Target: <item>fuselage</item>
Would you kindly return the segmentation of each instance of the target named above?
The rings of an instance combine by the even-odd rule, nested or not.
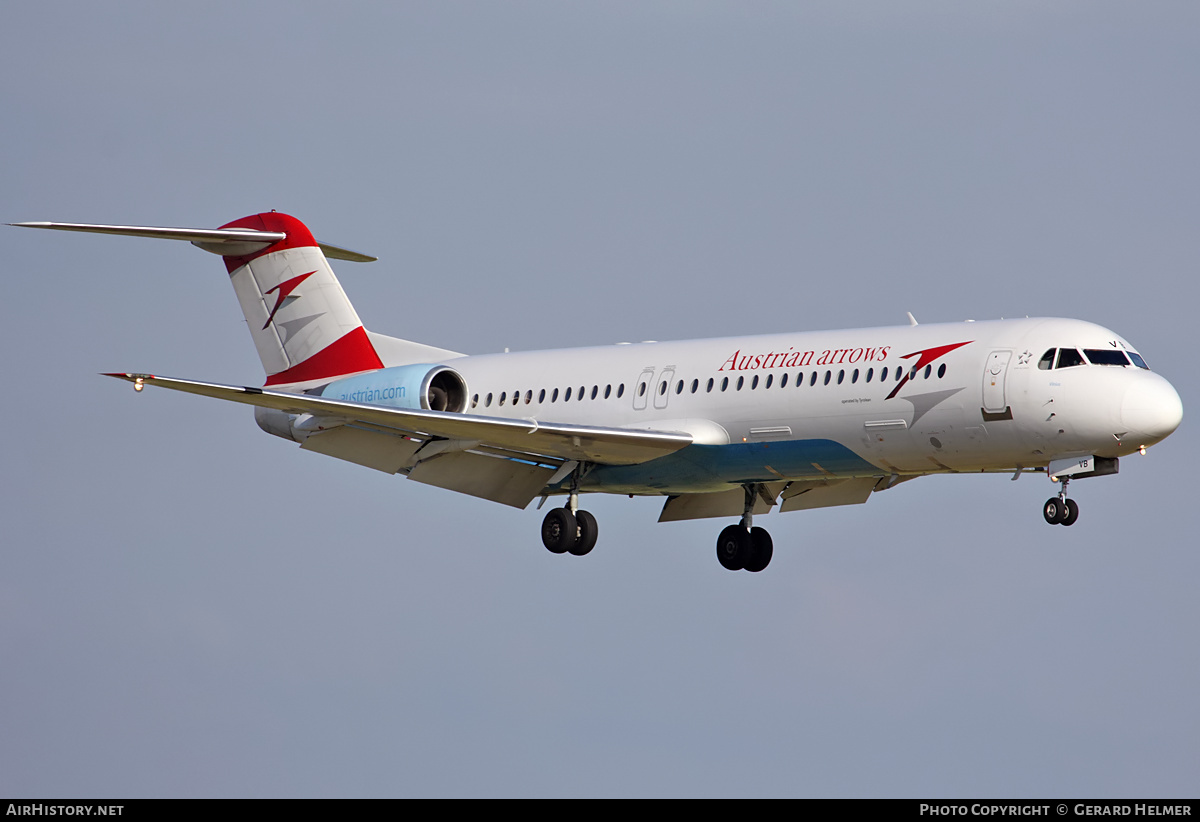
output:
[[[636,466],[596,466],[580,489],[625,493],[697,493],[753,482],[822,478],[1013,470],[1045,466],[1053,460],[1082,455],[1118,457],[1156,443],[1174,430],[1182,417],[1179,396],[1165,379],[1149,370],[1136,350],[1115,332],[1078,320],[1039,318],[794,333],[469,356],[446,361],[466,380],[470,397],[467,414],[687,432],[696,443],[676,454]],[[374,375],[355,378],[368,386]]]

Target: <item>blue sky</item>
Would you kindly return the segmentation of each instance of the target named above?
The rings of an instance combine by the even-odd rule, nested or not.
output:
[[[1192,3],[735,3],[153,4],[14,4],[0,33],[3,219],[212,226],[272,207],[301,217],[321,240],[379,255],[378,264],[335,266],[368,328],[469,353],[838,327],[1035,315],[1079,317],[1116,329],[1180,390],[1186,418],[1178,433],[1110,476],[1072,485],[1083,515],[1072,529],[1046,527],[1039,511],[1052,486],[1038,477],[938,477],[908,483],[859,507],[768,516],[776,557],[764,575],[725,573],[713,556],[719,520],[658,525],[655,501],[591,499],[601,542],[587,559],[552,557],[538,543],[540,517],[325,459],[260,433],[247,410],[164,391],[135,392],[97,373],[125,369],[253,385],[263,374],[219,260],[178,243],[4,229],[8,272],[0,328],[10,392],[0,508],[6,534],[0,557],[0,794],[43,796],[1195,796],[1200,752],[1196,510],[1192,497],[1196,238],[1200,215],[1197,10]]]

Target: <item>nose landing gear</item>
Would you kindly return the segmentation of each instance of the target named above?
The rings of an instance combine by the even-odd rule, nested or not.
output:
[[[1061,488],[1058,495],[1047,500],[1043,508],[1043,515],[1047,523],[1052,524],[1071,525],[1075,523],[1079,516],[1079,506],[1074,500],[1067,498],[1066,494],[1069,477],[1064,477],[1060,480]]]

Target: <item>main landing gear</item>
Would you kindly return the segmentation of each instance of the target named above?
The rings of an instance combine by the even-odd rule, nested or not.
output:
[[[1069,477],[1064,477],[1060,480],[1061,487],[1058,495],[1047,500],[1043,508],[1043,515],[1048,524],[1059,524],[1069,526],[1075,523],[1079,516],[1079,506],[1074,500],[1067,498],[1066,494]]]
[[[717,541],[716,551],[718,560],[723,567],[730,571],[743,570],[758,572],[764,570],[770,562],[773,554],[773,542],[768,532],[760,527],[754,527],[752,523],[754,506],[757,494],[757,485],[750,484],[745,486],[745,506],[741,521],[722,530]]]
[[[557,554],[568,553],[578,556],[586,555],[595,546],[598,534],[598,526],[595,517],[589,512],[577,509],[573,512],[570,507],[552,509],[544,518],[541,530],[543,544],[550,551]]]
[[[579,465],[572,474],[571,487],[567,506],[550,510],[542,522],[541,534],[544,546],[554,554],[569,553],[578,556],[583,556],[590,552],[596,543],[598,535],[598,525],[594,516],[589,512],[578,509],[578,486],[585,470]]]

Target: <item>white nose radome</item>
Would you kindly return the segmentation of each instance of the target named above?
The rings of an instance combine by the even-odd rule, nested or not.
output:
[[[1137,440],[1137,445],[1149,445],[1162,440],[1176,430],[1182,419],[1182,402],[1177,392],[1167,380],[1156,374],[1142,373],[1132,386],[1128,388],[1124,396],[1121,409],[1122,424],[1128,429],[1127,441]]]

